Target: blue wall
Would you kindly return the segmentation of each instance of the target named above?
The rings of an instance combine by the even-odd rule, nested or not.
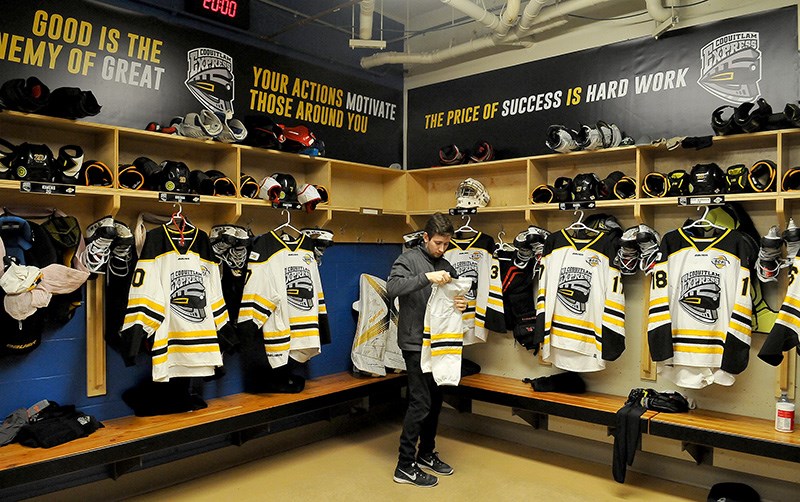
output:
[[[28,406],[42,399],[49,399],[64,404],[72,404],[101,420],[132,414],[132,410],[121,400],[121,392],[150,377],[150,366],[148,358],[142,354],[134,367],[125,367],[119,354],[110,349],[107,353],[107,395],[90,398],[86,396],[86,335],[85,310],[82,306],[71,321],[61,329],[44,334],[42,345],[29,354],[21,356],[0,356],[0,417],[4,417],[15,409]],[[368,273],[386,279],[394,259],[402,252],[399,244],[337,244],[326,251],[320,269],[332,333],[332,343],[323,347],[322,353],[307,363],[308,375],[312,378],[350,370],[350,352],[356,324],[351,304],[358,299],[358,286],[360,273]],[[242,392],[244,386],[239,353],[225,357],[226,376],[219,380],[205,383],[203,396],[207,399]]]

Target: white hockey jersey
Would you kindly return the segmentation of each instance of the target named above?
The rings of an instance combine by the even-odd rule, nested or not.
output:
[[[127,364],[132,364],[132,358],[146,346],[152,357],[152,377],[154,382],[165,382],[174,377],[201,377],[213,375],[215,368],[223,365],[217,334],[231,328],[228,324],[228,312],[223,298],[218,265],[213,260],[208,237],[203,231],[194,228],[183,233],[183,244],[177,231],[164,224],[148,232],[132,280],[126,312],[121,332]]]
[[[702,388],[712,383],[729,386],[735,382],[735,375],[743,371],[748,363],[752,324],[750,286],[750,268],[753,261],[752,250],[738,230],[727,230],[717,237],[697,239],[679,228],[665,234],[660,245],[661,258],[652,271],[649,311],[648,340],[652,359],[658,362],[658,371],[679,386],[687,388]]]
[[[620,273],[613,263],[615,252],[614,237],[609,233],[601,233],[589,239],[575,239],[564,230],[550,234],[545,242],[540,268],[540,274],[536,308],[536,337],[543,340],[542,349],[543,359],[564,370],[578,372],[590,372],[604,369],[606,361],[616,360],[625,349],[624,313],[625,305]]]
[[[423,373],[432,373],[437,385],[458,385],[461,377],[462,350],[464,343],[464,334],[470,327],[463,318],[462,313],[455,308],[454,297],[461,295],[466,295],[474,285],[472,279],[468,277],[462,277],[441,285],[433,284],[431,293],[425,310],[423,337],[421,351],[421,368]]]
[[[464,335],[464,345],[486,342],[489,331],[506,332],[499,262],[493,255],[495,244],[491,236],[479,232],[473,237],[461,239],[452,238],[449,246],[443,257],[452,264],[459,278],[468,277],[473,281],[473,286],[466,295],[468,305],[463,315],[469,329]]]
[[[254,241],[248,264],[248,277],[245,285],[238,319],[238,323],[253,322],[262,333],[266,355],[271,366],[275,368],[286,365],[289,357],[302,363],[320,353],[322,344],[330,342],[327,314],[317,263],[314,258],[313,243],[303,235],[295,242],[285,242],[272,231],[260,236]]]
[[[386,376],[386,368],[405,370],[405,362],[397,341],[397,298],[392,305],[386,291],[386,281],[368,274],[361,274],[359,283],[360,287],[359,301],[353,303],[353,309],[359,313],[351,353],[351,359],[356,370],[378,376]]]

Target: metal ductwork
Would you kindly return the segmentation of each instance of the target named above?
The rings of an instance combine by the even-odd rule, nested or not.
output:
[[[369,40],[372,38],[374,10],[375,6],[375,0],[362,0],[359,5],[359,38],[365,40]]]

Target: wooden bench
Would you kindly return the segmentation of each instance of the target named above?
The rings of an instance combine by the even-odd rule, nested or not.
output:
[[[511,407],[515,414],[537,428],[545,427],[547,415],[563,417],[613,427],[616,411],[624,405],[626,397],[598,393],[570,394],[551,392],[535,392],[530,385],[518,379],[484,374],[476,374],[462,378],[460,386],[445,389],[448,395],[456,397],[447,401],[460,411],[470,411],[470,400],[477,400]],[[647,421],[654,416],[656,412],[648,411],[642,416],[643,426],[642,430],[646,431]]]
[[[692,410],[687,413],[662,413],[646,411],[642,418],[642,433],[681,441],[683,448],[700,464],[714,447],[800,463],[800,435],[775,432],[774,421],[704,410]],[[547,414],[613,427],[615,412],[625,404],[626,397],[592,393],[578,394],[567,394],[551,392],[535,392],[529,384],[513,378],[481,374],[464,377],[458,387],[447,388],[448,402],[460,411],[471,411],[471,399],[512,407],[512,412],[537,428],[545,426]]]
[[[47,449],[25,447],[16,443],[0,448],[0,488],[4,489],[98,466],[107,466],[109,475],[115,479],[124,473],[141,465],[142,456],[197,441],[227,435],[231,443],[240,445],[249,439],[268,433],[331,418],[338,414],[347,414],[353,401],[368,398],[373,402],[388,402],[393,399],[400,399],[400,389],[407,384],[405,375],[391,375],[381,378],[357,378],[345,372],[306,381],[304,392],[296,394],[237,394],[209,400],[207,408],[193,412],[150,417],[131,416],[103,421],[104,427],[89,436]]]
[[[775,421],[704,410],[691,410],[687,413],[659,413],[650,420],[649,435],[681,440],[685,450],[690,453],[698,464],[702,462],[713,447],[742,452],[755,455],[796,462],[800,462],[800,438],[797,433],[789,434],[775,431]]]

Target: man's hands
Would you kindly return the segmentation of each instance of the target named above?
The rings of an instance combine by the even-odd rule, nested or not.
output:
[[[434,284],[444,284],[448,283],[453,279],[447,271],[442,270],[438,271],[429,272],[425,274],[429,281]]]
[[[463,312],[464,312],[467,307],[468,304],[466,299],[463,295],[459,295],[454,297],[454,301],[455,307],[458,311]]]

